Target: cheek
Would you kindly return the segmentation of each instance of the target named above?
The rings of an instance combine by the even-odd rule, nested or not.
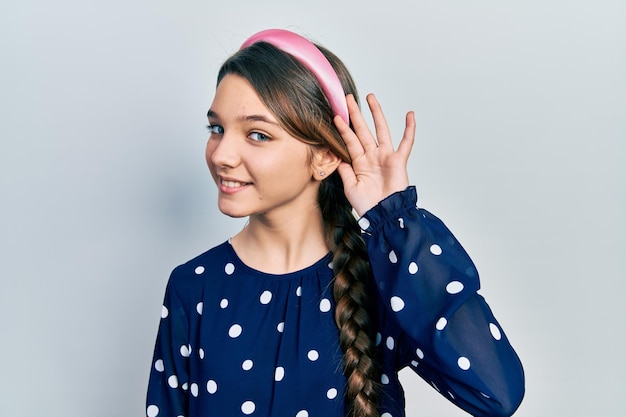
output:
[[[258,159],[257,166],[260,172],[265,172],[272,175],[275,178],[279,176],[284,183],[299,182],[310,176],[310,163],[306,154],[299,149],[294,150],[283,150],[279,152],[275,152],[271,157],[264,160]]]

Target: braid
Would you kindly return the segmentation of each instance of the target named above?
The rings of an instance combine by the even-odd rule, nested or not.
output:
[[[318,198],[326,227],[327,238],[334,244],[333,271],[335,275],[333,289],[333,293],[336,304],[335,319],[340,331],[340,346],[343,352],[343,367],[347,382],[346,395],[347,417],[379,417],[378,405],[379,397],[378,370],[374,360],[374,343],[372,339],[373,321],[370,313],[373,307],[368,288],[372,281],[372,275],[369,265],[365,244],[360,235],[360,229],[351,211],[351,206],[345,196],[341,179],[336,171],[321,183]]]

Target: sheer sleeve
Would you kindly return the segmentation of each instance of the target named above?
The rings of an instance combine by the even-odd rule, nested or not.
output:
[[[475,416],[509,416],[518,408],[524,393],[524,375],[520,361],[486,302],[477,292],[480,288],[478,274],[473,263],[459,243],[443,223],[428,211],[417,208],[417,194],[414,187],[408,187],[405,191],[393,194],[365,214],[360,220],[383,310],[381,328],[382,337],[394,337],[398,346],[394,351],[394,372],[408,365],[449,400]]]
[[[165,294],[149,380],[147,395],[147,416],[172,417],[187,415],[188,403],[189,356],[191,348],[189,342],[189,323],[184,305],[177,291],[174,271],[168,283]]]

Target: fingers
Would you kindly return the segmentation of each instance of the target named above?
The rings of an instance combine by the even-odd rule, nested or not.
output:
[[[414,113],[415,112],[411,111],[407,113],[405,123],[405,129],[400,144],[399,144],[397,152],[402,155],[408,160],[411,151],[414,144],[416,125]]]
[[[335,117],[334,121],[336,126],[345,142],[351,158],[355,159],[368,152],[377,148],[393,151],[393,145],[387,122],[379,102],[373,94],[368,94],[366,99],[374,121],[376,136],[373,136],[352,94],[346,97],[352,128],[339,117]],[[404,133],[397,151],[401,155],[408,160],[414,142],[416,125],[413,111],[406,114]]]
[[[349,154],[351,159],[353,160],[360,156],[364,154],[364,150],[358,138],[347,123],[339,116],[335,116],[334,120],[335,126],[336,126],[346,145]]]
[[[346,97],[350,118],[354,131],[354,132],[359,140],[362,147],[365,152],[378,146],[376,139],[372,134],[363,116],[353,95],[351,94]]]
[[[393,146],[391,141],[390,134],[387,122],[381,107],[379,103],[374,94],[368,94],[366,98],[369,108],[373,118],[376,135],[378,143],[378,146]]]

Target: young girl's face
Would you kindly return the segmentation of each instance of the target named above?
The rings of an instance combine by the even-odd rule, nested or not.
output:
[[[316,203],[318,183],[313,180],[310,146],[292,136],[279,125],[276,118],[263,103],[250,83],[239,75],[229,74],[224,77],[217,87],[215,96],[208,113],[210,135],[206,149],[206,159],[212,176],[218,187],[218,207],[224,213],[233,217],[242,217],[260,214],[267,215],[274,213],[281,215],[289,215],[290,210],[298,210]]]

